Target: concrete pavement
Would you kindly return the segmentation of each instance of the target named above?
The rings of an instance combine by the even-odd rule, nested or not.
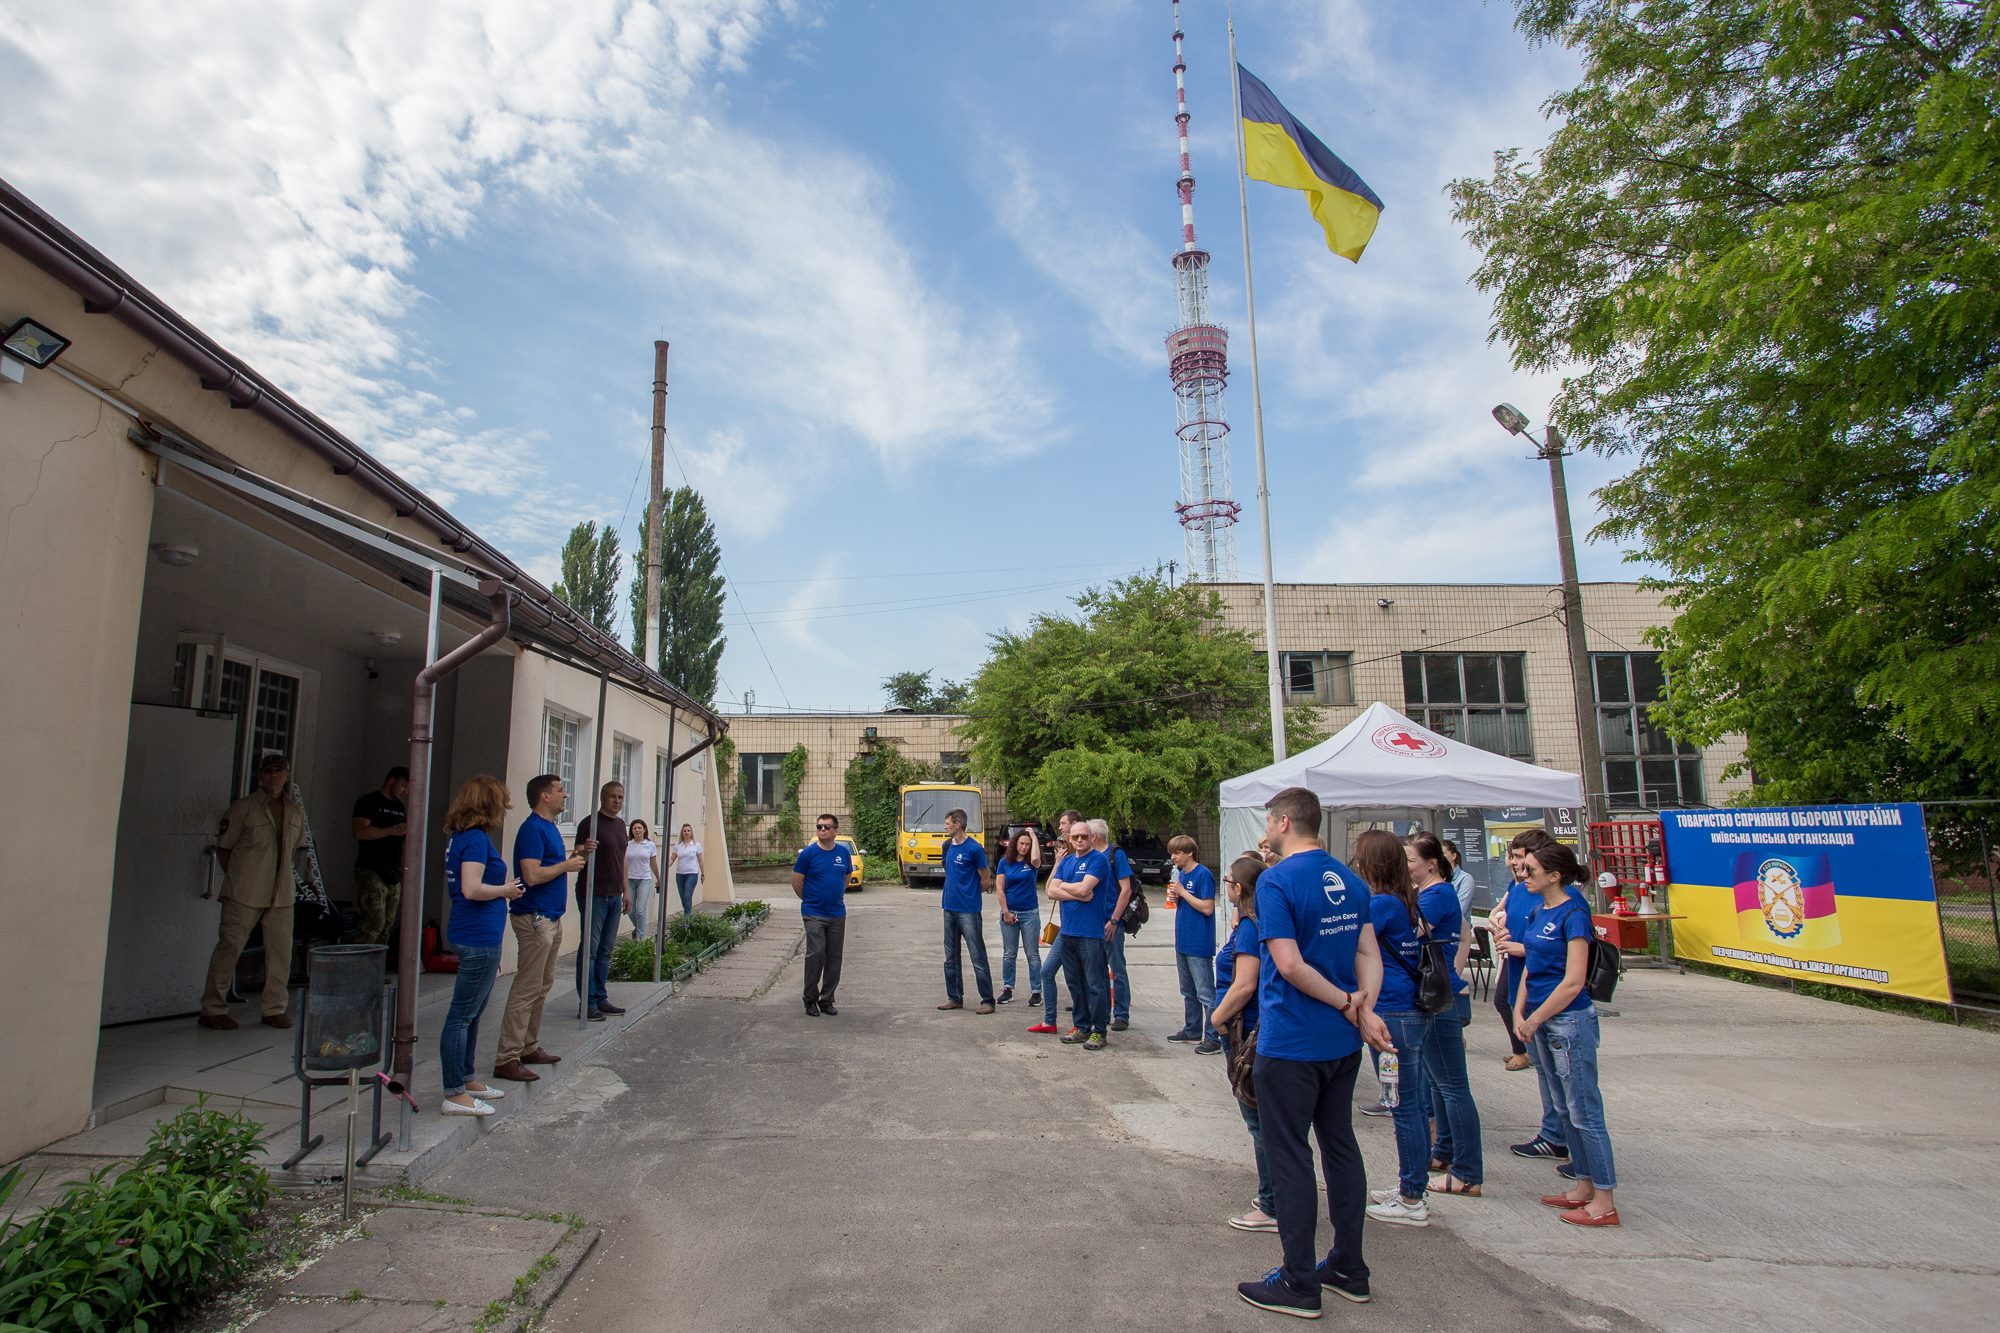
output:
[[[1232,1287],[1277,1263],[1276,1237],[1231,1232],[1222,1221],[1249,1204],[1253,1189],[1247,1137],[1229,1105],[1217,1062],[1162,1040],[1179,1022],[1169,919],[1163,912],[1131,948],[1138,1025],[1097,1055],[1024,1032],[1036,1016],[1017,1003],[992,1016],[934,1011],[942,990],[936,895],[878,886],[853,899],[838,1018],[807,1018],[799,1001],[797,961],[757,1000],[685,995],[629,1031],[553,1095],[500,1125],[436,1179],[438,1189],[491,1204],[582,1212],[604,1237],[548,1314],[548,1329],[1006,1329],[1052,1322],[1099,1328],[1239,1329],[1280,1321],[1241,1304]],[[1603,1330],[1632,1322],[1519,1269],[1443,1226],[1423,1231],[1372,1227],[1367,1239],[1378,1299],[1366,1308],[1330,1300],[1329,1318],[1377,1329]],[[787,903],[774,900],[773,937],[788,934]]]

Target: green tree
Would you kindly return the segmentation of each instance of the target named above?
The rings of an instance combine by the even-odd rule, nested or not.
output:
[[[1677,621],[1661,634],[1671,686],[1659,718],[1678,737],[1701,743],[1742,731],[1763,799],[1804,800],[1990,794],[2000,773],[2000,180],[2000,61],[1995,0],[1705,0],[1519,0],[1518,25],[1531,40],[1566,43],[1581,55],[1584,80],[1548,104],[1560,126],[1536,162],[1501,152],[1491,178],[1454,183],[1455,212],[1484,256],[1475,279],[1495,297],[1494,331],[1522,367],[1566,374],[1553,415],[1575,443],[1631,459],[1630,472],[1600,492],[1607,516],[1599,531],[1659,567]]]
[[[598,629],[611,633],[620,551],[619,538],[608,524],[600,530],[595,521],[586,521],[573,526],[562,549],[560,559],[561,575],[553,589],[554,593]]]
[[[858,846],[865,852],[894,856],[900,786],[932,780],[933,775],[928,766],[908,757],[890,741],[864,739],[861,749],[849,763],[844,774],[844,785],[853,823],[853,832]]]
[[[1199,583],[1173,588],[1158,574],[1135,576],[1080,595],[1077,619],[1040,615],[1026,632],[994,635],[992,653],[972,683],[971,715],[959,730],[970,742],[974,771],[1006,787],[1010,809],[1046,812],[1072,806],[1119,824],[1159,829],[1181,826],[1194,812],[1215,807],[1220,780],[1268,764],[1272,757],[1264,664],[1246,634],[1222,627],[1220,599]],[[1301,736],[1317,728],[1316,710],[1295,710]]]
[[[700,494],[688,486],[665,491],[662,501],[662,548],[660,661],[655,665],[663,677],[703,704],[713,705],[719,679],[719,665],[727,641],[722,629],[725,588],[716,533]],[[633,650],[644,657],[645,618],[646,524],[642,518],[630,596],[634,629]]]
[[[940,681],[933,684],[931,670],[898,672],[884,678],[882,684],[888,707],[908,709],[920,713],[942,714],[964,712],[970,701],[971,687],[969,682]]]

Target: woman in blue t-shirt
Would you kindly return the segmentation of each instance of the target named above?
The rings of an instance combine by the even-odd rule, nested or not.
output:
[[[1032,830],[1022,830],[1017,833],[995,867],[1001,899],[1001,968],[1003,988],[997,1003],[1004,1004],[1013,1001],[1017,953],[1026,952],[1032,1006],[1042,1003],[1039,904],[1037,874],[1041,861],[1038,840]]]
[[[1221,995],[1210,1015],[1210,1025],[1217,1033],[1223,1048],[1225,1071],[1233,1064],[1234,1056],[1225,1025],[1241,1016],[1243,1040],[1254,1049],[1258,1017],[1259,939],[1256,918],[1256,884],[1266,865],[1260,857],[1244,854],[1232,864],[1224,879],[1224,892],[1239,916],[1234,928],[1218,949],[1215,962],[1216,986]],[[1257,1176],[1257,1197],[1250,1211],[1227,1219],[1230,1227],[1245,1231],[1276,1232],[1275,1199],[1265,1152],[1258,1109],[1235,1101],[1252,1139]]]
[[[1425,1194],[1429,1160],[1428,1100],[1422,1055],[1435,1017],[1417,1006],[1419,956],[1418,901],[1401,841],[1392,833],[1374,828],[1359,835],[1352,866],[1371,890],[1370,917],[1382,956],[1382,986],[1375,1008],[1393,1039],[1398,1070],[1394,1085],[1398,1098],[1390,1110],[1394,1123],[1399,1166],[1397,1186],[1371,1190],[1367,1216],[1383,1222],[1418,1227],[1429,1225]],[[1383,1076],[1385,1094],[1391,1085]]]
[[[1556,1111],[1568,1145],[1576,1182],[1566,1192],[1542,1197],[1542,1204],[1562,1208],[1561,1221],[1580,1226],[1617,1226],[1619,1221],[1614,1202],[1615,1169],[1597,1077],[1599,1018],[1585,986],[1593,927],[1588,906],[1566,887],[1583,874],[1573,851],[1551,840],[1526,850],[1526,884],[1539,898],[1515,935],[1525,950],[1523,973],[1514,1001],[1517,1034],[1535,1048],[1537,1062],[1552,1086]]]
[[[445,1098],[440,1107],[441,1114],[487,1116],[495,1109],[485,1099],[499,1099],[505,1091],[473,1078],[479,1020],[491,994],[498,969],[508,902],[523,895],[524,886],[509,874],[507,863],[495,844],[510,802],[505,786],[491,776],[479,775],[467,781],[451,802],[443,828],[449,839],[445,853],[445,879],[450,908],[446,931],[459,957],[452,1001],[439,1040]]]
[[[1425,1080],[1431,1091],[1427,1112],[1436,1130],[1429,1167],[1443,1173],[1428,1180],[1432,1193],[1478,1196],[1482,1193],[1483,1160],[1480,1117],[1468,1083],[1464,1031],[1471,1021],[1470,993],[1462,975],[1467,937],[1458,893],[1451,880],[1451,866],[1440,840],[1427,832],[1406,839],[1405,853],[1420,912],[1449,960],[1454,1007],[1435,1016],[1423,1053]]]

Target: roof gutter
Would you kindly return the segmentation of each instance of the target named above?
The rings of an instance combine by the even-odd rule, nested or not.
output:
[[[444,546],[488,566],[519,595],[514,608],[621,675],[650,686],[708,720],[711,728],[721,724],[717,714],[672,685],[435,503],[229,353],[12,186],[0,178],[0,241],[81,294],[86,313],[111,316],[194,371],[203,388],[222,394],[233,409],[249,410],[322,457],[336,475],[349,476],[404,518],[423,522]]]

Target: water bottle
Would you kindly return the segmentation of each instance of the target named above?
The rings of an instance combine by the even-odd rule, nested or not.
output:
[[[1381,1101],[1383,1105],[1393,1108],[1399,1105],[1400,1095],[1400,1069],[1398,1056],[1393,1052],[1380,1054],[1377,1071],[1381,1086]]]

